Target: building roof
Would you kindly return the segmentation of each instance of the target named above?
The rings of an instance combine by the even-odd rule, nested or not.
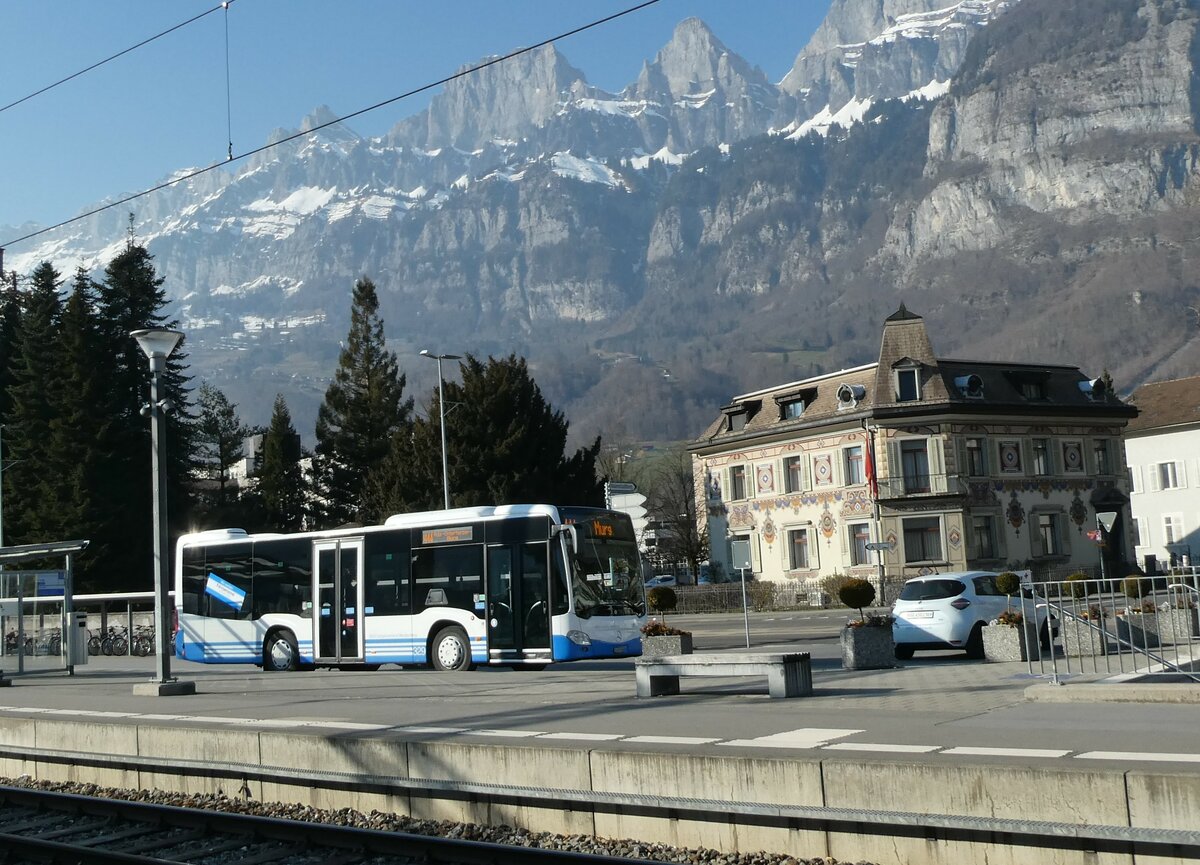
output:
[[[1139,416],[1128,424],[1128,432],[1134,434],[1160,430],[1166,427],[1200,424],[1200,375],[1186,378],[1146,384],[1135,390],[1128,400],[1139,410]]]
[[[785,434],[839,422],[861,423],[864,418],[898,420],[946,410],[1021,416],[1077,415],[1088,420],[1132,418],[1137,412],[1074,366],[936,358],[922,318],[901,306],[884,324],[878,362],[764,389],[735,397],[692,445],[694,450],[767,434]],[[914,401],[899,401],[895,384],[896,369],[917,369],[921,399]],[[788,415],[787,403],[802,399],[804,410],[794,417]]]

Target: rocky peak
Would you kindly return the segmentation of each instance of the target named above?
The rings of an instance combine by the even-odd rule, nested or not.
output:
[[[748,84],[769,85],[762,72],[728,49],[715,35],[704,22],[697,18],[688,18],[677,25],[671,39],[658,53],[652,63],[645,64],[633,90],[641,98],[668,96],[672,101],[689,96],[696,96],[716,89],[741,88]],[[666,93],[661,90],[665,83]]]
[[[394,142],[428,149],[454,147],[467,151],[477,150],[493,140],[520,140],[545,124],[577,85],[586,86],[586,77],[550,44],[453,80],[432,101],[427,111],[398,125],[390,136]]]

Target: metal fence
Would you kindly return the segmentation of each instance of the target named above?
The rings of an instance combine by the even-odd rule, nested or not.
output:
[[[1119,580],[1092,578],[1032,581],[1021,598],[1021,612],[1025,627],[1029,670],[1058,680],[1060,676],[1089,675],[1124,675],[1135,678],[1152,676],[1200,682],[1200,573],[1145,577],[1138,575]]]

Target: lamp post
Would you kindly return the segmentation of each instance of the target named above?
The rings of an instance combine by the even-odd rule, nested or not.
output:
[[[150,402],[142,407],[142,414],[151,418],[152,440],[152,482],[153,498],[156,676],[151,682],[134,686],[134,694],[163,696],[195,693],[195,683],[175,680],[170,676],[170,632],[168,579],[170,571],[166,558],[169,554],[167,519],[167,498],[165,452],[166,442],[166,416],[174,407],[168,398],[159,395],[162,389],[161,375],[166,369],[167,359],[175,350],[183,336],[181,332],[162,329],[144,329],[131,332],[130,336],[135,339],[149,360],[150,370]]]
[[[461,356],[450,354],[435,354],[426,349],[420,350],[420,355],[436,360],[438,365],[438,386],[443,478],[444,500],[444,509],[450,509],[450,494],[448,476],[448,466],[445,421],[445,409],[442,368],[442,360],[460,360]]]

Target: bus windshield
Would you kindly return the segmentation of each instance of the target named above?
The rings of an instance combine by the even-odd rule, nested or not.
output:
[[[572,580],[574,592],[576,613],[586,618],[595,615],[643,615],[645,611],[644,587],[641,579],[636,544],[631,542],[580,538],[580,551],[574,556]]]

